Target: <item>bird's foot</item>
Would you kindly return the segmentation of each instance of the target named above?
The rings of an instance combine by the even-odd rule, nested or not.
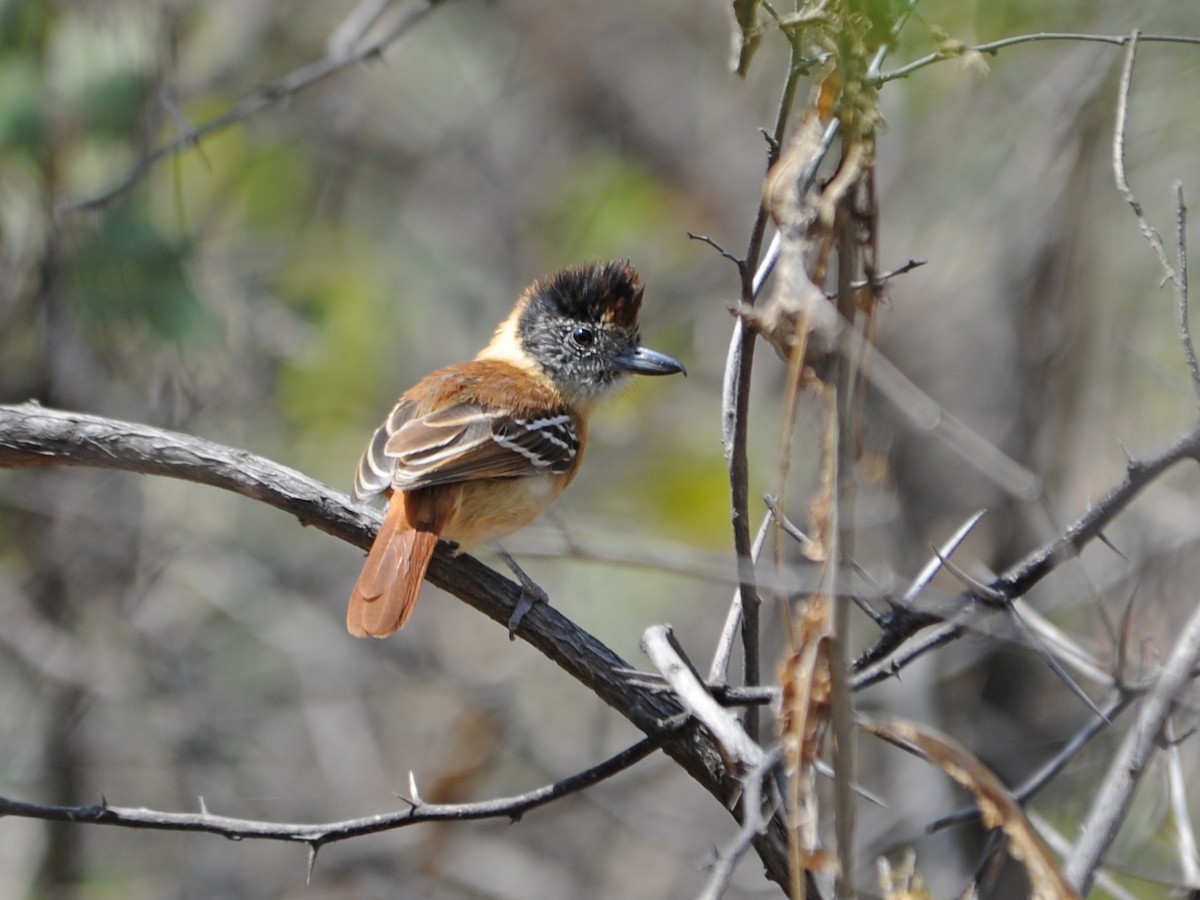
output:
[[[510,640],[515,640],[516,633],[524,617],[533,606],[538,603],[544,603],[549,604],[549,598],[545,591],[531,578],[501,546],[494,544],[493,548],[500,558],[519,580],[522,588],[520,597],[508,621],[508,632]]]

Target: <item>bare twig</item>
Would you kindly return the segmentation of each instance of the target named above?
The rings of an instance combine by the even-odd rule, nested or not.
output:
[[[1095,872],[1129,807],[1135,790],[1148,764],[1171,711],[1200,662],[1200,606],[1197,606],[1185,625],[1158,678],[1139,710],[1135,726],[1126,736],[1114,758],[1081,828],[1081,837],[1066,867],[1067,878],[1085,896],[1094,878]]]
[[[879,273],[870,273],[869,277],[851,282],[851,288],[857,290],[867,287],[880,291],[887,282],[899,276],[912,271],[927,264],[927,260],[919,259],[910,259],[905,263],[887,272]]]
[[[710,236],[687,231],[686,233],[689,239],[701,242],[711,247],[724,258],[732,262],[740,267],[742,261],[735,255],[727,250],[718,242]]]
[[[226,111],[154,150],[134,164],[121,176],[106,187],[94,193],[60,197],[55,206],[60,212],[81,211],[103,207],[133,187],[156,165],[182,151],[198,145],[201,140],[230,126],[248,119],[265,109],[288,99],[349,67],[378,56],[445,0],[419,0],[378,36],[370,40],[353,42],[345,46],[335,43],[324,56],[297,69],[275,82],[265,85],[236,103]]]
[[[1143,236],[1154,251],[1161,265],[1169,278],[1173,278],[1174,274],[1159,234],[1147,221],[1142,207],[1128,184],[1124,160],[1129,97],[1140,32],[1135,29],[1130,35],[1119,87],[1113,141],[1112,162],[1117,189],[1134,211]]]
[[[1113,140],[1112,161],[1116,186],[1137,217],[1140,233],[1155,253],[1166,280],[1171,282],[1175,290],[1177,325],[1197,402],[1200,403],[1200,368],[1190,330],[1188,311],[1188,289],[1186,273],[1186,207],[1181,183],[1175,183],[1178,270],[1172,265],[1160,234],[1148,221],[1141,205],[1129,184],[1125,167],[1125,142],[1133,71],[1139,42],[1145,39],[1136,28],[1128,37],[1128,45],[1120,81]]]
[[[741,589],[734,591],[725,622],[718,640],[709,672],[709,683],[727,680],[729,664],[733,648],[742,620]],[[772,515],[766,515],[760,526],[752,547],[752,561],[757,562],[762,550],[772,519]]]
[[[524,794],[474,803],[452,804],[428,804],[420,799],[411,776],[406,810],[337,822],[304,824],[267,822],[213,815],[203,805],[198,813],[170,813],[141,808],[121,808],[104,803],[88,807],[53,806],[22,802],[0,797],[0,814],[35,819],[119,826],[130,828],[211,833],[234,839],[254,839],[304,843],[315,849],[330,843],[427,822],[476,820],[494,818],[520,819],[524,813],[594,785],[638,763],[661,746],[665,735],[647,737],[596,766]]]
[[[874,79],[875,86],[881,86],[888,82],[906,77],[916,71],[945,60],[959,58],[969,53],[993,54],[1008,47],[1044,41],[1086,42],[1105,43],[1122,47],[1130,42],[1130,35],[1103,35],[1082,33],[1044,32],[1009,37],[990,42],[970,46],[958,45],[936,51],[887,73],[877,74]],[[1200,44],[1200,37],[1155,34],[1140,36],[1140,40],[1167,43]]]
[[[1177,853],[1185,881],[1191,884],[1200,884],[1200,855],[1194,830],[1192,826],[1192,815],[1187,791],[1188,785],[1180,756],[1179,745],[1173,721],[1168,718],[1164,736],[1166,743],[1167,776],[1172,815],[1175,828]]]
[[[812,552],[815,546],[813,540],[788,518],[779,507],[778,502],[774,497],[764,496],[764,503],[770,512],[773,519],[783,533],[792,538],[799,546],[800,552],[807,556]]]
[[[1200,399],[1200,367],[1190,329],[1189,316],[1187,253],[1187,212],[1182,183],[1177,181],[1175,184],[1176,200],[1177,265],[1175,278],[1177,321],[1194,390]]]
[[[768,783],[781,760],[781,748],[777,745],[743,777],[744,793],[744,813],[742,826],[737,836],[728,846],[718,853],[713,863],[710,878],[696,900],[716,900],[724,896],[738,863],[752,844],[754,836],[764,828],[773,810],[764,810],[763,786]]]

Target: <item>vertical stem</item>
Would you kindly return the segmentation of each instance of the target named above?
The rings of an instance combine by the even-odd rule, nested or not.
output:
[[[732,408],[725,411],[728,463],[731,492],[731,511],[742,613],[743,683],[749,687],[762,683],[759,639],[761,599],[756,585],[749,520],[749,481],[747,447],[750,389],[756,334],[739,319],[736,324],[727,367],[727,401],[732,395]],[[764,204],[760,204],[748,245],[746,256],[739,267],[741,279],[741,303],[744,309],[752,306],[756,298],[755,274],[767,225],[768,212]],[[789,65],[789,70],[780,101],[768,155],[768,170],[777,160],[800,75],[798,47],[793,43]],[[759,708],[751,706],[745,710],[745,728],[752,738],[758,739],[760,715]]]
[[[853,536],[855,438],[854,434],[855,384],[854,364],[850,353],[842,352],[837,356],[833,414],[836,418],[836,491],[830,532],[836,544],[830,548],[829,563],[831,570],[829,600],[832,608],[833,634],[828,646],[832,694],[833,759],[835,772],[834,791],[834,818],[839,864],[838,876],[835,882],[835,895],[840,898],[854,897],[854,812],[853,699],[848,682],[848,653],[849,621],[847,606],[838,600],[837,577],[843,562],[852,554]],[[852,207],[857,192],[850,191],[838,212],[838,311],[845,321],[854,321],[856,310],[852,285],[858,266],[858,247]]]

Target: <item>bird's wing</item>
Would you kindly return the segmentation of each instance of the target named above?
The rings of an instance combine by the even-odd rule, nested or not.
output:
[[[355,499],[364,499],[390,488],[403,491],[475,479],[525,477],[542,474],[560,474],[571,470],[579,451],[579,436],[575,421],[567,411],[527,418],[487,408],[473,401],[461,401],[419,417],[412,403],[401,402],[377,430],[359,466],[355,484]]]

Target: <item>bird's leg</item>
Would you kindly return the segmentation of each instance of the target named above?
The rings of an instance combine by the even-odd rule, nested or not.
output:
[[[521,595],[508,623],[509,638],[513,641],[522,619],[535,603],[549,603],[548,595],[518,564],[512,556],[497,542],[493,540],[492,547],[495,552],[521,583],[522,589]]]

